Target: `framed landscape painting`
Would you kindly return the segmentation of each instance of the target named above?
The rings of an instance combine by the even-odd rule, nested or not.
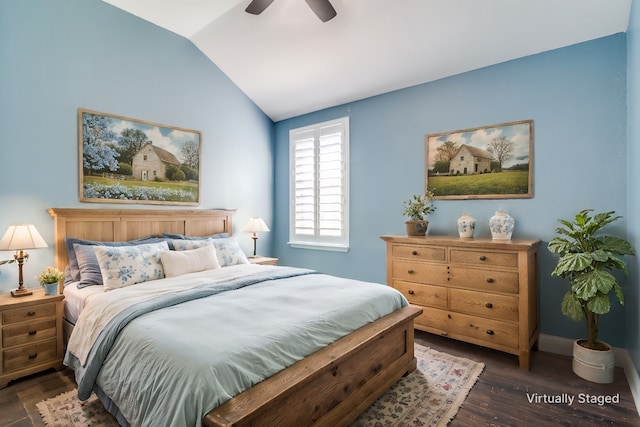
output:
[[[515,122],[427,135],[425,139],[425,188],[434,192],[435,199],[488,199],[529,198],[533,197],[533,183],[532,178],[533,162],[533,119]]]
[[[201,132],[158,124],[79,108],[78,112],[80,197],[80,202],[130,203],[180,205],[198,205],[200,201],[200,170]]]

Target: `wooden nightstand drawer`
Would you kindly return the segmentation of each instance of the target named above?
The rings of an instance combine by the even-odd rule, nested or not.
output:
[[[507,267],[518,268],[518,257],[517,253],[508,253],[470,250],[451,249],[450,254],[450,259],[452,263],[459,263],[490,266]]]
[[[6,374],[16,370],[23,370],[31,366],[53,361],[58,358],[57,347],[57,339],[52,339],[45,341],[28,345],[11,348],[3,351],[3,370]]]
[[[28,321],[49,317],[56,317],[56,303],[51,303],[28,306],[27,307],[4,311],[2,314],[2,323],[6,325],[19,322]]]
[[[447,308],[448,295],[447,288],[436,286],[400,281],[394,281],[393,286],[396,289],[401,292],[410,303],[422,306],[427,306],[443,308]]]
[[[446,261],[446,248],[442,247],[429,247],[410,245],[394,245],[392,256],[396,258],[407,258],[432,261],[438,261],[442,262]]]
[[[56,337],[57,330],[56,319],[52,318],[47,320],[43,320],[13,325],[3,328],[2,333],[2,347],[5,348]]]

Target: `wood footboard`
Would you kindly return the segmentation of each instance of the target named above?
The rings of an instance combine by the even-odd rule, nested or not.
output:
[[[398,379],[416,368],[416,360],[414,356],[414,318],[423,311],[410,305],[363,327],[238,395],[207,414],[202,422],[209,427],[272,426],[321,426],[334,427],[348,425],[386,390],[392,386]]]

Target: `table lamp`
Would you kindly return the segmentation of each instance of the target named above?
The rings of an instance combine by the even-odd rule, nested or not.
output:
[[[270,230],[261,218],[254,217],[249,219],[248,223],[246,224],[242,230],[242,232],[248,232],[253,233],[252,239],[254,240],[254,249],[252,257],[256,257],[256,245],[258,237],[257,234],[259,232],[269,232]]]
[[[30,255],[25,251],[28,249],[44,248],[48,246],[33,224],[21,224],[10,226],[3,237],[0,241],[0,251],[15,250],[14,258],[19,267],[19,285],[18,289],[11,291],[12,296],[17,297],[31,295],[33,291],[30,291],[23,286],[23,265]]]

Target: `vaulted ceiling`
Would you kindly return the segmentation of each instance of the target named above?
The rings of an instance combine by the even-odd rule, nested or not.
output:
[[[629,20],[631,0],[330,0],[338,15],[326,23],[321,22],[304,0],[276,0],[259,16],[244,12],[251,0],[103,0],[111,4],[189,39],[274,121],[291,117],[534,54],[626,31]]]

